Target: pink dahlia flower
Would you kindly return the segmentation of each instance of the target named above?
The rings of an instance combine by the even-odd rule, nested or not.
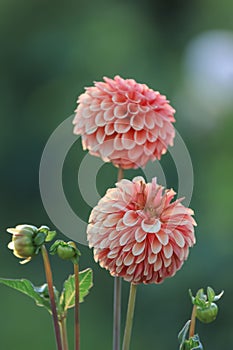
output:
[[[160,159],[161,155],[166,153],[168,145],[172,146],[175,133],[172,123],[175,121],[174,116],[175,111],[169,104],[165,97],[158,92],[154,91],[144,84],[140,84],[131,78],[125,80],[118,76],[113,79],[104,78],[104,82],[95,82],[95,86],[86,88],[86,92],[79,96],[78,105],[73,123],[74,125],[74,133],[82,135],[82,141],[84,149],[88,149],[92,155],[99,156],[105,161],[110,161],[115,165],[126,169],[133,168],[144,167],[149,160]]]
[[[188,257],[189,247],[193,246],[195,242],[194,229],[195,222],[191,215],[193,215],[193,211],[181,204],[181,199],[170,202],[174,198],[175,192],[171,189],[164,192],[164,188],[156,183],[156,178],[153,179],[151,183],[146,184],[142,177],[136,177],[131,181],[124,179],[117,183],[115,188],[109,189],[106,194],[92,211],[87,231],[88,236],[89,246],[94,248],[94,254],[95,260],[99,262],[101,266],[109,270],[112,275],[122,277],[126,280],[135,284],[142,283],[161,283],[166,277],[173,276],[181,267],[183,263]]]

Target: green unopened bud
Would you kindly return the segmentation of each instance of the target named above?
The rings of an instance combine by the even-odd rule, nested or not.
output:
[[[223,291],[218,295],[216,295],[214,291],[211,287],[207,287],[207,294],[205,294],[203,289],[199,289],[194,298],[190,290],[190,294],[193,304],[196,305],[196,316],[201,322],[205,323],[209,323],[213,322],[216,318],[218,313],[218,307],[215,302],[219,300],[222,296],[223,295]]]
[[[218,311],[218,306],[214,303],[210,303],[212,304],[208,305],[204,308],[198,306],[196,312],[196,316],[201,322],[206,323],[210,323],[214,321],[216,319]]]
[[[12,241],[8,244],[8,248],[13,250],[14,255],[19,258],[23,258],[26,260],[21,261],[22,264],[27,262],[31,260],[32,256],[37,255],[40,250],[41,246],[47,241],[48,241],[48,237],[51,237],[55,231],[49,231],[49,227],[43,226],[38,229],[36,226],[30,225],[24,224],[26,225],[18,225],[14,228],[8,228],[6,231],[12,234]]]
[[[21,258],[25,258],[27,259],[22,262],[28,262],[34,254],[36,249],[33,242],[33,238],[35,233],[36,233],[37,229],[35,226],[29,225],[19,225],[14,228],[10,228],[6,230],[13,235],[12,240],[8,245],[8,248],[13,250],[13,253],[16,257]]]
[[[51,247],[50,249],[50,253],[53,255],[57,254],[61,259],[66,260],[71,260],[72,262],[77,264],[79,260],[79,256],[81,255],[80,251],[78,250],[74,242],[65,242],[61,240],[57,240]]]

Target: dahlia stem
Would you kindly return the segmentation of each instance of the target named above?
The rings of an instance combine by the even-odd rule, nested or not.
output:
[[[192,313],[191,318],[191,320],[189,332],[189,338],[193,337],[195,333],[195,329],[196,317],[196,312],[197,306],[195,305],[193,305]]]
[[[64,316],[60,321],[60,326],[62,337],[63,350],[68,350],[69,347],[68,346],[67,330],[66,323],[66,316]]]
[[[41,250],[42,255],[43,259],[45,272],[48,288],[51,306],[53,321],[57,345],[57,350],[62,350],[62,346],[61,337],[60,331],[58,318],[56,305],[54,292],[53,285],[52,273],[50,264],[47,251],[45,245],[42,245]]]
[[[118,176],[117,180],[119,181],[123,179],[123,170],[120,166],[118,169]]]
[[[75,350],[80,350],[80,331],[79,312],[79,268],[78,264],[75,263],[74,265],[75,283]]]
[[[119,277],[115,277],[114,280],[114,310],[113,329],[113,350],[120,350],[120,338],[121,314],[121,278]]]
[[[134,313],[136,294],[136,290],[137,286],[135,284],[131,283],[130,288],[130,293],[129,297],[127,313],[125,329],[123,344],[122,350],[129,350],[130,346],[131,335],[133,322]]]
[[[119,277],[115,277],[114,280],[114,307],[113,311],[114,315],[113,316],[113,350],[120,350],[120,346],[121,334],[120,330],[121,324],[121,278]],[[120,181],[123,177],[123,169],[119,166],[117,180]]]

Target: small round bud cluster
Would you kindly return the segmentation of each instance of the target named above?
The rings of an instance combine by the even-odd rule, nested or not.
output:
[[[65,242],[61,240],[58,240],[54,242],[50,249],[50,253],[53,255],[57,254],[61,259],[66,260],[71,260],[74,264],[78,264],[79,258],[79,257],[81,254],[79,250],[77,248],[75,243],[71,241],[67,242]]]
[[[14,228],[8,228],[7,231],[12,234],[12,241],[8,245],[9,249],[13,250],[13,253],[16,257],[26,259],[20,262],[23,264],[29,262],[33,256],[38,254],[42,245],[46,242],[50,241],[56,236],[56,231],[50,231],[49,227],[45,226],[38,228],[36,226],[25,224],[21,225],[18,225]]]
[[[192,296],[191,291],[190,294],[192,301],[192,303],[197,306],[196,311],[196,316],[201,322],[205,323],[209,323],[213,322],[216,318],[218,313],[218,307],[215,302],[219,300],[222,296],[223,295],[223,291],[218,295],[216,295],[214,291],[211,287],[207,287],[207,294],[205,294],[203,289],[199,289],[195,297]]]

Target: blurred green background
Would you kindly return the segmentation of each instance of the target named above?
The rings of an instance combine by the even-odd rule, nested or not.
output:
[[[218,350],[224,346],[228,349],[233,348],[232,324],[233,313],[232,300],[233,291],[232,272],[233,261],[232,206],[233,188],[232,184],[233,68],[233,2],[228,0],[216,1],[205,0],[133,1],[66,1],[0,0],[1,75],[1,122],[0,135],[1,181],[0,225],[1,229],[0,262],[0,276],[12,278],[25,277],[37,285],[44,283],[44,276],[40,256],[25,266],[20,266],[17,260],[6,247],[11,237],[4,230],[19,223],[46,224],[53,228],[57,224],[50,221],[41,201],[38,178],[41,155],[48,138],[60,123],[73,113],[78,95],[83,92],[83,87],[92,85],[93,80],[101,80],[104,75],[112,77],[117,74],[143,82],[167,95],[176,110],[177,128],[188,148],[192,159],[195,179],[193,198],[190,206],[194,208],[198,225],[196,230],[197,242],[184,266],[174,278],[166,280],[162,285],[139,286],[132,343],[132,350],[151,349],[166,350],[178,348],[177,333],[190,316],[191,307],[187,291],[210,285],[218,292],[225,290],[224,298],[219,302],[220,309],[219,316],[213,324],[207,325],[197,324],[197,330],[206,349]],[[32,300],[4,286],[0,286],[0,349],[6,350],[39,349],[55,349],[52,323],[46,311],[35,306]],[[81,349],[111,349],[113,280],[108,273],[93,262],[92,253],[86,246],[82,246],[81,268],[93,267],[95,286],[81,308]],[[63,183],[67,198],[74,211],[86,219],[91,209],[81,199],[76,180],[78,165],[84,154],[78,141],[71,149],[65,162]],[[116,170],[110,165],[104,165],[97,178],[97,186],[101,195],[116,181]],[[161,161],[167,180],[168,187],[177,188],[177,175],[169,153]],[[61,288],[62,282],[72,267],[54,257],[52,261],[57,288]],[[129,286],[123,282],[123,330]],[[68,327],[71,346],[73,341],[72,316],[71,311]],[[126,176],[131,178],[136,172],[127,172]]]

